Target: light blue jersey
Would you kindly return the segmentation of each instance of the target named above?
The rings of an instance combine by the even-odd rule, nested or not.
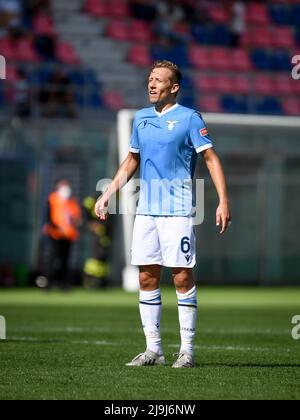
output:
[[[140,171],[141,187],[137,214],[141,215],[164,216],[190,216],[193,208],[195,206],[192,182],[196,166],[197,154],[213,146],[205,125],[200,113],[194,110],[176,104],[163,113],[158,113],[154,107],[142,109],[136,113],[133,125],[133,130],[130,145],[130,151],[134,153],[140,153]]]

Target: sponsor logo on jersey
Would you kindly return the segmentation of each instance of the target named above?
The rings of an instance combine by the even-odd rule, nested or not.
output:
[[[208,131],[207,128],[204,128],[200,130],[200,133],[202,137],[204,137],[208,135]]]

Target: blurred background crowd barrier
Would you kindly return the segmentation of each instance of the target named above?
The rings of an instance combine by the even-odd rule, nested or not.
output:
[[[147,105],[145,82],[152,62],[159,59],[170,59],[181,66],[184,74],[180,103],[205,113],[209,129],[225,167],[230,187],[233,215],[233,223],[226,238],[220,240],[215,228],[216,195],[202,165],[198,165],[197,176],[206,179],[205,225],[198,227],[198,280],[210,284],[300,284],[300,244],[298,224],[300,205],[300,137],[299,120],[286,118],[300,116],[300,80],[292,77],[293,57],[300,53],[300,2],[295,0],[258,1],[184,0],[173,1],[133,0],[0,0],[0,53],[6,60],[6,80],[0,80],[0,285],[8,286],[34,284],[35,278],[44,274],[48,251],[42,232],[47,197],[59,177],[68,177],[71,181],[76,196],[85,211],[95,197],[96,184],[99,179],[112,177],[118,165],[116,114],[122,108],[137,109]],[[109,279],[105,284],[121,285],[120,275],[124,262],[122,251],[122,229],[120,216],[112,216],[109,249],[109,267],[96,267],[91,258],[93,245],[86,215],[80,238],[72,253],[73,283],[101,287],[102,282],[92,282],[85,272],[105,271]],[[237,115],[252,115],[277,117],[278,124],[266,119],[264,125],[246,122],[233,124],[210,118],[211,113]]]

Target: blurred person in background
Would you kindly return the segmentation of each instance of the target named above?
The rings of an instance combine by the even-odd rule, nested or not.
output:
[[[56,69],[51,75],[47,81],[42,87],[39,94],[39,101],[42,106],[42,115],[45,117],[54,117],[75,118],[77,115],[75,107],[75,100],[74,95],[72,89],[72,84],[71,80],[64,70],[60,69]]]
[[[241,37],[245,31],[246,29],[246,7],[244,1],[232,1],[229,5],[229,10],[231,14],[231,22],[230,27],[231,25],[232,39],[232,46],[235,47],[239,47],[240,45],[240,41]]]
[[[80,207],[77,201],[72,195],[72,190],[70,182],[66,179],[62,179],[57,182],[55,191],[51,193],[48,199],[47,222],[43,229],[45,235],[49,238],[50,250],[48,277],[48,288],[52,288],[56,283],[64,289],[68,289],[70,285],[69,274],[69,260],[72,244],[79,239],[79,228],[82,222],[82,216]]]
[[[89,287],[107,287],[109,283],[110,268],[109,265],[109,258],[111,243],[111,234],[112,227],[111,218],[105,221],[101,221],[95,214],[94,209],[98,196],[86,196],[83,202],[83,206],[87,230],[91,241],[91,245],[90,252],[84,264],[84,286]]]
[[[20,0],[0,0],[0,27],[3,28],[7,28],[11,27],[15,28],[19,26],[21,24],[22,12],[22,5]]]

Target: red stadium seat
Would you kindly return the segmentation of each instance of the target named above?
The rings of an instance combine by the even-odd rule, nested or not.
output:
[[[129,38],[129,31],[126,23],[122,20],[115,20],[111,22],[110,22],[107,27],[106,32],[109,37],[115,40],[122,41],[128,40]]]
[[[33,25],[34,31],[34,32],[38,34],[45,35],[54,36],[55,32],[52,20],[48,15],[44,14],[38,14],[34,19]]]
[[[284,28],[280,27],[276,27],[275,29],[274,27],[273,42],[273,46],[279,48],[294,48],[296,43],[295,42],[294,34],[291,28],[287,27]]]
[[[12,83],[14,83],[19,80],[19,78],[18,73],[16,69],[13,65],[9,64],[6,67],[6,81]]]
[[[0,54],[8,60],[14,60],[16,57],[16,53],[14,44],[10,39],[6,38],[2,38],[1,40],[0,38]]]
[[[230,20],[230,14],[227,9],[223,6],[219,4],[213,4],[209,6],[208,11],[208,15],[211,20],[217,23],[226,24],[228,24]]]
[[[255,27],[250,30],[249,42],[248,47],[272,47],[273,45],[273,35],[269,27]]]
[[[253,67],[252,61],[251,61],[248,53],[247,50],[241,49],[234,49],[231,56],[232,60],[232,69],[238,71],[250,71]]]
[[[274,75],[274,93],[280,95],[284,95],[284,94],[288,95],[292,95],[294,93],[293,84],[292,80],[285,74],[278,74]]]
[[[56,51],[56,55],[59,60],[66,64],[75,65],[80,64],[80,60],[73,46],[70,44],[66,42],[61,41],[57,43]]]
[[[222,94],[226,94],[235,93],[235,79],[229,76],[220,74],[221,75],[214,76],[214,88],[213,92]]]
[[[108,108],[115,111],[119,110],[126,107],[123,97],[117,92],[111,91],[106,91],[102,96],[104,105]]]
[[[146,22],[139,20],[133,20],[129,25],[129,37],[131,41],[136,42],[140,42],[149,43],[153,40],[154,36],[150,25]]]
[[[105,1],[101,0],[86,0],[86,1],[83,8],[85,12],[95,17],[100,17],[107,16],[109,12],[109,6]]]
[[[194,45],[192,45],[189,50],[189,59],[192,65],[197,69],[203,70],[212,68],[211,67],[211,61],[210,56],[208,52],[208,49]]]
[[[271,77],[267,75],[261,74],[257,74],[259,75],[254,76],[253,85],[254,93],[264,95],[270,95],[274,94],[274,86]]]
[[[197,89],[201,92],[213,92],[214,88],[214,79],[210,76],[199,74],[197,74],[194,79],[194,83],[195,83]]]
[[[251,3],[247,6],[246,11],[246,19],[247,23],[252,24],[268,25],[270,22],[270,17],[268,13],[268,9],[266,4],[256,3]]]
[[[282,100],[281,102],[283,110],[285,114],[285,115],[294,116],[299,116],[300,114],[300,101],[298,97],[295,97],[291,98],[287,98]]]
[[[19,39],[15,44],[15,59],[21,61],[27,62],[36,63],[40,61],[38,56],[34,48],[32,40],[29,38]]]
[[[148,48],[145,45],[137,44],[132,46],[131,47],[128,54],[128,58],[131,63],[139,67],[148,67],[151,65],[152,61]]]
[[[109,1],[109,6],[107,9],[107,15],[114,18],[125,18],[130,17],[130,14],[127,2],[124,0],[115,0],[110,2]]]
[[[228,70],[232,68],[231,55],[231,51],[225,48],[220,47],[216,47],[212,49],[211,49],[209,54],[211,62],[211,67],[216,70],[219,71],[224,70]]]
[[[252,89],[252,87],[248,76],[244,75],[238,75],[235,75],[233,81],[233,92],[236,94],[247,94],[251,93]]]
[[[202,96],[201,94],[198,104],[198,108],[199,108],[201,112],[213,112],[218,113],[222,112],[222,108],[220,104],[220,99],[218,95],[206,95]]]

